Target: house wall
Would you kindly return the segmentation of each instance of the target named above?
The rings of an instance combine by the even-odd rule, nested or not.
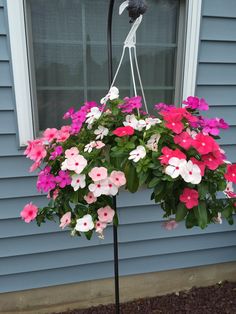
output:
[[[64,284],[111,277],[113,276],[113,261],[112,228],[108,228],[105,235],[105,240],[95,239],[89,241],[79,238],[71,238],[67,231],[61,231],[56,223],[48,223],[39,229],[34,223],[26,224],[18,217],[22,208],[27,202],[32,201],[40,206],[45,203],[45,197],[39,195],[35,187],[36,176],[28,173],[29,163],[18,146],[15,104],[7,19],[7,9],[5,0],[0,0],[0,249],[0,292],[6,292]],[[147,191],[143,190],[134,195],[123,193],[119,196],[118,203],[120,220],[119,239],[120,275],[127,275],[175,269],[234,261],[236,260],[236,226],[230,226],[225,222],[221,225],[212,225],[204,231],[198,229],[186,230],[183,225],[171,232],[163,229],[162,213],[158,206],[151,203]],[[204,97],[212,104],[210,114],[224,117],[232,126],[230,130],[222,136],[221,143],[228,154],[229,159],[236,162],[235,146],[236,130],[236,96],[236,4],[234,0],[203,0],[203,4],[198,74],[196,94]]]

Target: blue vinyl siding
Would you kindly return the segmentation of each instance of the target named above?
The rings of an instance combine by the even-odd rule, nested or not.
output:
[[[48,223],[39,228],[34,223],[26,224],[19,219],[19,212],[27,202],[32,201],[40,206],[45,204],[45,198],[38,193],[35,186],[36,176],[27,172],[31,163],[23,157],[23,151],[18,149],[16,117],[12,74],[11,68],[6,6],[5,0],[0,0],[0,248],[0,292],[7,292],[110,277],[113,276],[113,270],[112,227],[107,229],[105,240],[95,238],[91,241],[79,238],[73,238],[69,236],[67,231],[61,231],[56,223]],[[152,203],[147,192],[143,190],[133,195],[122,192],[118,200],[120,223],[119,231],[120,275],[126,275],[227,262],[236,260],[236,226],[229,226],[226,222],[219,226],[214,224],[204,231],[198,229],[186,230],[182,224],[172,232],[166,231],[162,226],[162,213],[158,206]],[[235,33],[236,19],[236,4],[234,0],[203,0],[203,4],[197,85],[196,95],[207,98],[211,105],[210,115],[224,117],[232,127],[230,131],[223,134],[221,142],[223,148],[227,153],[230,160],[236,162],[235,146],[236,130],[236,37]]]

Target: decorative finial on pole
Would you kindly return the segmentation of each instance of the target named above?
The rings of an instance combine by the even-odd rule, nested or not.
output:
[[[127,9],[129,13],[130,21],[130,23],[133,23],[139,16],[144,14],[145,13],[147,9],[147,5],[145,0],[129,0]]]

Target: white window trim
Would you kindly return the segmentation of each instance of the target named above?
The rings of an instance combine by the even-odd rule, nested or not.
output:
[[[27,55],[27,47],[23,0],[7,0],[7,5],[10,39],[12,63],[15,93],[17,116],[20,146],[25,146],[28,140],[33,139],[34,134],[33,127],[32,102],[30,88],[29,67]],[[197,72],[198,58],[199,37],[200,33],[201,13],[202,0],[188,0],[187,17],[187,30],[185,48],[184,68],[183,89],[182,94],[184,100],[187,96],[195,94]]]

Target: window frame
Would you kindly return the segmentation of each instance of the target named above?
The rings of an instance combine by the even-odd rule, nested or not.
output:
[[[13,71],[13,76],[15,95],[17,118],[18,125],[19,145],[21,147],[27,146],[27,140],[31,139],[35,136],[34,113],[35,108],[34,103],[35,95],[32,95],[31,83],[30,70],[27,45],[27,22],[24,13],[24,0],[7,0],[7,8],[9,28],[12,67]],[[184,51],[181,64],[179,67],[177,66],[176,72],[181,71],[183,80],[178,86],[178,90],[175,94],[175,100],[179,98],[185,99],[188,95],[195,95],[197,74],[198,56],[199,42],[201,19],[201,14],[202,0],[197,1],[193,0],[186,0],[186,20],[184,33],[186,33],[180,37],[186,36]],[[183,24],[181,29],[184,29]]]

